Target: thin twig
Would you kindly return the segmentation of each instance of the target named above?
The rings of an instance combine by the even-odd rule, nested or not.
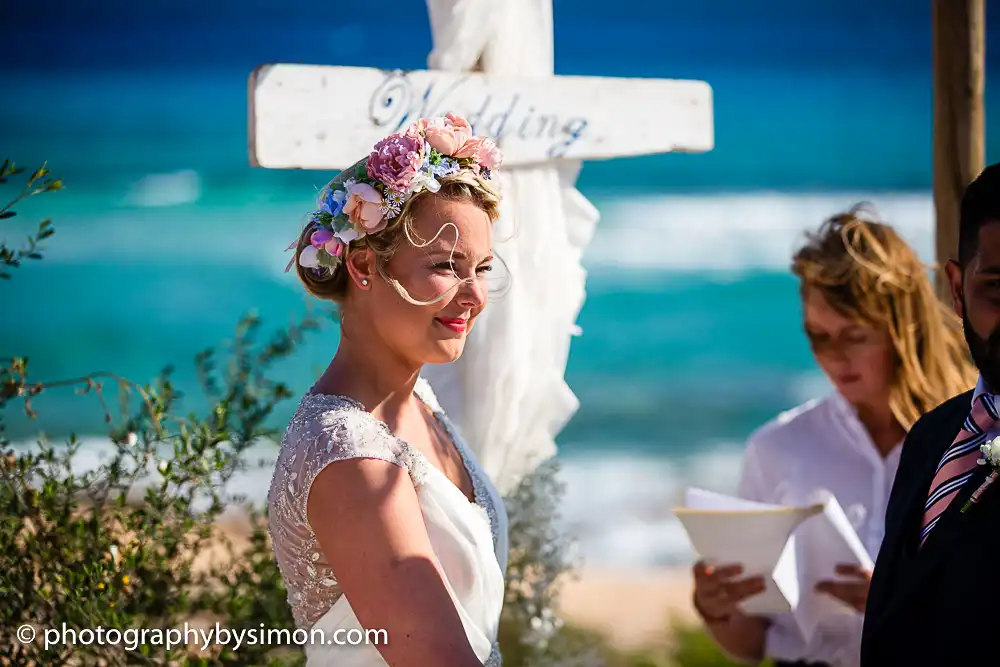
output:
[[[97,378],[111,379],[117,382],[120,387],[128,387],[135,390],[142,397],[150,416],[158,431],[161,426],[160,421],[156,416],[152,402],[147,392],[138,384],[111,372],[99,371],[77,378],[43,382],[35,382],[30,384],[30,395],[36,395],[44,390],[58,387],[84,384],[94,388],[105,411],[105,415],[109,417],[110,412],[101,392],[101,387],[93,381]],[[28,385],[27,376],[19,371],[14,371],[24,385]],[[4,359],[3,361],[13,364],[14,359]],[[14,367],[10,365],[6,370],[10,370]]]
[[[29,189],[27,186],[22,193],[15,199],[9,203],[4,207],[0,210],[0,214],[9,211],[14,206],[29,196]]]

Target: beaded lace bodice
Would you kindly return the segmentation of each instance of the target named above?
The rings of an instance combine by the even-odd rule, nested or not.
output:
[[[355,458],[378,458],[405,468],[418,492],[432,472],[430,463],[420,451],[393,435],[386,425],[368,412],[361,404],[347,397],[308,393],[301,401],[283,437],[268,495],[269,515],[269,530],[276,559],[288,592],[288,600],[298,627],[309,628],[335,604],[342,592],[308,522],[306,508],[310,486],[325,466],[334,461]],[[475,492],[475,504],[490,527],[494,545],[498,544],[499,521],[498,512],[504,510],[495,503],[489,488],[489,480],[477,465],[466,444],[458,435],[441,408],[426,381],[420,379],[414,392],[431,409],[454,443],[472,480]]]

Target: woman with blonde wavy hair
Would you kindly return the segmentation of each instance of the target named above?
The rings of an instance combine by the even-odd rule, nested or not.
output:
[[[297,627],[296,643],[303,644],[310,667],[372,667],[403,664],[414,667],[479,667],[500,664],[496,643],[507,557],[507,521],[502,500],[420,375],[423,365],[452,362],[461,355],[468,334],[487,303],[493,224],[499,217],[499,197],[494,183],[502,155],[490,139],[474,135],[466,119],[452,115],[421,121],[376,143],[371,154],[335,177],[321,193],[317,209],[293,246],[297,273],[307,291],[340,306],[341,338],[332,361],[301,401],[285,432],[268,496],[270,536]]]
[[[905,433],[922,414],[976,384],[976,372],[968,358],[960,321],[936,296],[926,267],[898,233],[860,206],[828,219],[793,257],[792,270],[799,280],[805,333],[817,363],[833,386],[833,394],[787,411],[754,432],[748,440],[741,473],[740,496],[764,503],[806,504],[819,489],[835,495],[874,561],[883,537],[884,516]],[[799,665],[859,666],[860,642],[870,572],[846,563],[816,588],[843,603],[845,612],[823,621],[808,642],[789,613],[768,618],[743,614],[736,604],[764,590],[764,580],[758,576],[744,576],[739,563],[711,566],[701,561],[694,566],[694,605],[712,635],[724,650],[738,659],[756,662],[768,657],[780,666]]]

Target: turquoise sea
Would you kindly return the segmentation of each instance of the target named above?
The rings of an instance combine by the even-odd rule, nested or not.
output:
[[[753,13],[735,0],[688,4],[622,0],[612,18],[597,0],[556,1],[557,73],[704,79],[714,86],[717,148],[709,154],[657,156],[586,164],[578,187],[602,212],[598,232],[586,255],[588,299],[578,320],[584,334],[574,340],[566,376],[582,407],[558,440],[569,489],[564,514],[591,563],[673,563],[688,557],[686,541],[669,512],[684,484],[732,489],[741,443],[751,430],[782,410],[826,391],[801,332],[796,287],[786,265],[804,230],[861,199],[872,201],[929,262],[932,258],[930,12],[923,4],[888,0],[876,8],[858,0],[756,3]],[[28,356],[37,378],[67,378],[100,368],[142,381],[172,362],[182,387],[194,388],[191,360],[198,351],[228,338],[240,316],[253,309],[276,328],[313,306],[285,269],[285,248],[328,173],[252,170],[246,148],[246,76],[260,62],[304,62],[414,69],[424,67],[431,40],[422,3],[386,2],[328,16],[315,0],[247,5],[226,0],[206,6],[187,0],[176,4],[104,2],[92,13],[62,0],[45,16],[11,7],[0,33],[8,47],[0,72],[0,148],[29,169],[44,160],[66,181],[67,190],[32,201],[0,233],[15,242],[41,214],[53,217],[56,230],[41,262],[28,263],[1,287],[0,353]],[[57,438],[74,431],[97,441],[103,429],[96,404],[67,391],[39,399],[45,429]],[[306,389],[336,347],[336,327],[331,319],[278,373],[299,390]],[[27,442],[38,428],[8,408],[10,437]],[[997,57],[989,50],[988,109],[1000,103]],[[383,38],[386,16],[396,16],[409,33],[389,48]],[[1000,160],[1000,140],[989,135],[988,159]],[[247,489],[261,488],[260,480],[244,480]]]

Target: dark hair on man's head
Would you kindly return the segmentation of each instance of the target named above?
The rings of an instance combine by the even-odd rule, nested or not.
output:
[[[980,229],[988,222],[1000,222],[1000,162],[987,167],[967,188],[961,203],[958,257],[960,264],[964,267],[975,257],[978,251]]]

